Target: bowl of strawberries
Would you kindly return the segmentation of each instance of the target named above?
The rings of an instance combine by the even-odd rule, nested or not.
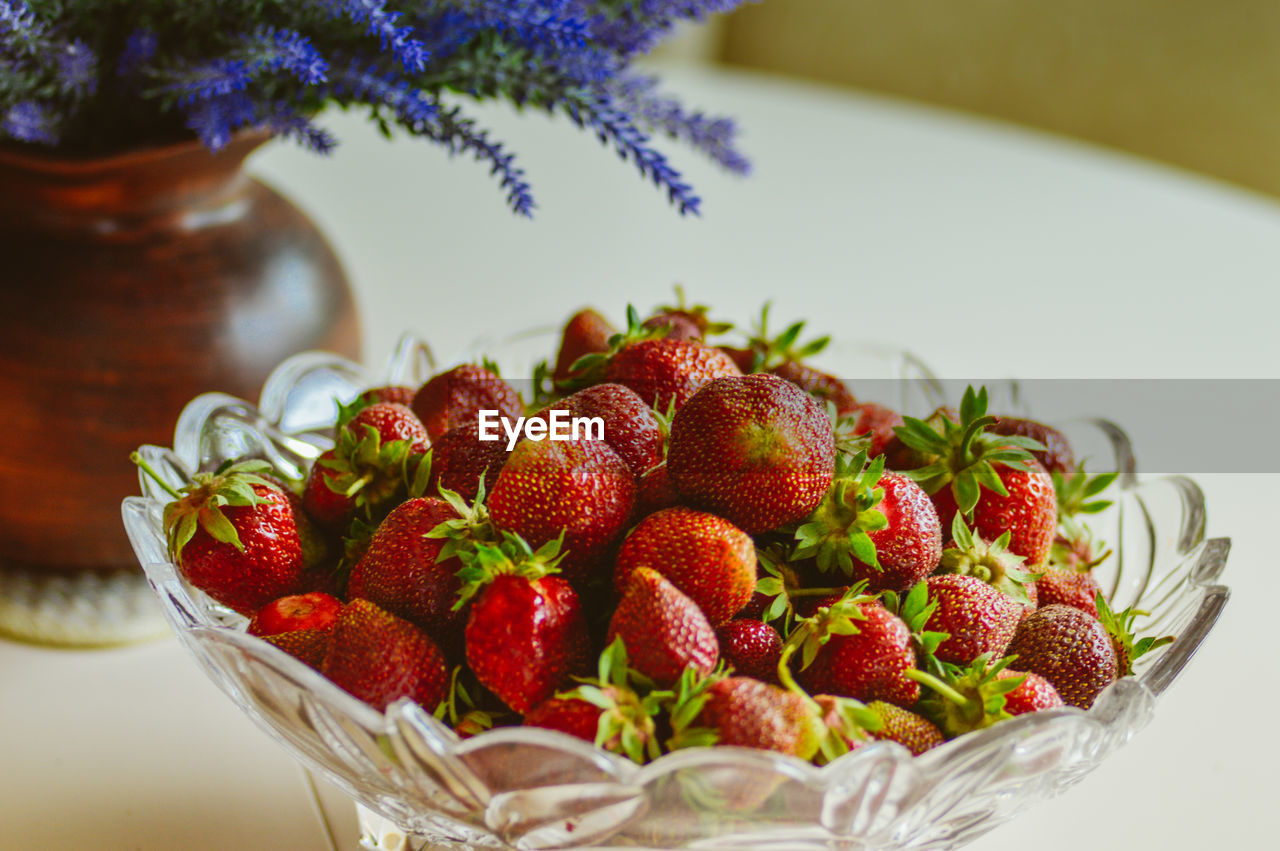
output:
[[[123,521],[174,633],[226,695],[302,763],[357,802],[365,847],[954,849],[1075,783],[1141,728],[1219,617],[1229,592],[1218,583],[1230,542],[1204,538],[1204,497],[1185,476],[1139,477],[1125,432],[1102,418],[1044,424],[1013,408],[1008,387],[968,387],[954,399],[918,360],[899,350],[802,340],[803,322],[770,334],[766,316],[730,345],[709,341],[729,330],[683,302],[617,327],[586,309],[555,330],[484,342],[443,368],[420,341],[406,336],[383,368],[369,368],[326,353],[304,353],[279,365],[256,404],[217,393],[196,397],[179,418],[172,447],[142,446],[135,455],[143,494],[124,500]]]

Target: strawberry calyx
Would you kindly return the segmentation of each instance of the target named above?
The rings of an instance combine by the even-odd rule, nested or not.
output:
[[[264,460],[254,459],[236,462],[225,461],[213,472],[195,473],[188,484],[178,490],[171,487],[139,453],[133,452],[130,457],[132,462],[175,499],[164,507],[162,522],[170,556],[176,563],[183,548],[192,538],[198,529],[202,529],[217,541],[231,545],[241,552],[246,551],[235,527],[222,511],[223,507],[247,507],[269,502],[254,490],[254,486],[263,486],[278,490],[279,486],[261,475],[272,471],[271,465]]]
[[[1109,635],[1117,658],[1117,674],[1122,677],[1134,674],[1133,663],[1142,656],[1160,647],[1171,643],[1175,640],[1174,636],[1155,637],[1151,636],[1136,638],[1133,628],[1137,618],[1150,613],[1129,607],[1118,613],[1113,611],[1103,594],[1099,592],[1095,597],[1098,613],[1098,619]]]
[[[670,690],[655,690],[652,681],[629,666],[629,660],[624,640],[619,636],[600,654],[596,678],[573,678],[582,685],[570,691],[556,694],[557,698],[582,700],[601,709],[595,741],[596,746],[624,755],[641,765],[661,755],[660,743],[654,718],[677,696]]]
[[[838,600],[828,605],[820,607],[811,616],[799,619],[784,644],[778,667],[779,678],[785,688],[804,694],[793,678],[790,663],[793,656],[799,651],[801,670],[806,669],[811,665],[820,649],[835,635],[853,635],[859,632],[856,621],[867,620],[860,606],[876,600],[874,596],[864,593],[867,583],[863,580],[848,588]]]
[[[1008,530],[991,543],[973,534],[958,511],[953,520],[951,534],[954,546],[943,551],[937,573],[973,576],[991,585],[1023,605],[1033,606],[1025,585],[1042,574],[1021,569],[1026,558],[1007,551],[1011,535]]]
[[[776,336],[771,337],[769,330],[769,315],[771,303],[765,302],[759,320],[753,324],[746,348],[753,353],[750,369],[743,371],[753,373],[770,371],[788,362],[801,362],[823,351],[830,342],[830,336],[824,336],[805,342],[800,342],[800,336],[806,323],[802,321],[794,322]]]
[[[756,592],[771,599],[761,614],[761,620],[770,623],[781,620],[780,631],[784,638],[790,635],[795,623],[796,613],[793,600],[800,597],[831,596],[843,594],[845,587],[808,587],[804,585],[787,552],[781,544],[773,543],[756,549],[757,563],[765,575],[757,579]]]
[[[852,458],[860,453],[869,454],[872,445],[874,432],[869,429],[860,433],[856,429],[856,425],[862,413],[857,412],[847,416],[840,416],[836,404],[828,399],[825,403],[826,412],[832,424],[836,450],[841,455]]]
[[[884,725],[883,719],[859,700],[848,697],[832,695],[819,695],[811,698],[820,713],[821,723],[817,757],[818,764],[828,764],[851,750],[850,741],[863,742],[870,740],[872,734],[882,729]]]
[[[1089,476],[1085,470],[1085,462],[1081,461],[1076,470],[1068,476],[1056,470],[1051,473],[1056,496],[1059,523],[1072,519],[1081,514],[1094,514],[1102,512],[1113,504],[1111,500],[1095,499],[1110,487],[1118,477],[1118,472],[1110,472]]]
[[[875,545],[868,533],[886,527],[888,522],[884,514],[875,508],[884,498],[884,490],[876,486],[883,474],[885,461],[882,455],[869,461],[864,450],[850,457],[838,454],[832,484],[818,505],[795,531],[797,545],[792,555],[797,559],[813,557],[819,570],[829,572],[838,569],[848,576],[853,576],[855,560],[881,571]]]
[[[695,324],[703,337],[725,333],[733,329],[733,323],[713,321],[708,316],[711,307],[703,304],[688,304],[684,287],[680,284],[675,284],[673,288],[676,295],[676,305],[660,305],[654,310],[654,315],[678,315],[688,319]]]
[[[440,523],[427,532],[425,536],[432,539],[447,539],[437,556],[439,562],[455,557],[465,560],[473,554],[477,546],[483,544],[497,544],[499,540],[490,520],[488,509],[485,503],[486,491],[484,477],[480,476],[476,497],[470,503],[457,492],[445,487],[437,488],[440,495],[459,516]]]
[[[987,414],[988,396],[985,386],[977,391],[970,385],[962,398],[958,422],[947,416],[934,418],[938,425],[936,429],[927,422],[911,417],[903,417],[904,425],[894,427],[895,434],[909,448],[916,451],[926,463],[917,469],[903,472],[931,495],[950,484],[957,505],[962,513],[971,516],[980,496],[980,488],[984,487],[1002,496],[1008,496],[1007,490],[993,466],[999,463],[1025,472],[1034,461],[1032,451],[1044,451],[1045,447],[1034,439],[1016,435],[997,435],[986,431],[997,419]]]
[[[561,572],[556,565],[563,557],[561,550],[563,535],[544,544],[536,551],[518,534],[504,530],[500,543],[494,544],[476,541],[471,549],[457,551],[457,556],[464,565],[455,573],[459,580],[458,599],[452,610],[459,610],[499,576],[517,576],[532,582]]]
[[[917,667],[924,667],[939,675],[944,674],[947,665],[936,658],[936,649],[951,636],[948,632],[926,630],[926,625],[938,606],[938,601],[929,599],[927,582],[921,580],[904,597],[893,591],[882,592],[880,599],[883,606],[901,619],[907,627],[917,659]]]
[[[950,737],[989,727],[1012,716],[1006,709],[1006,695],[1019,687],[1027,679],[1025,675],[999,677],[1017,656],[1007,656],[992,663],[992,654],[987,653],[977,657],[966,669],[949,664],[941,677],[915,669],[907,670],[906,675],[930,691],[918,704],[919,712],[936,724]]]
[[[608,352],[595,352],[584,355],[576,360],[570,367],[571,377],[554,383],[555,388],[561,391],[573,391],[602,382],[609,362],[616,353],[628,346],[644,341],[665,338],[671,330],[669,325],[660,325],[656,327],[644,327],[643,321],[633,305],[628,305],[626,312],[627,326],[625,330],[611,336],[608,341],[609,348]]]
[[[383,441],[375,426],[365,423],[358,429],[345,425],[338,429],[333,454],[319,458],[316,463],[329,472],[322,477],[325,487],[352,500],[357,511],[370,518],[405,497],[420,496],[426,492],[431,472],[431,452],[413,453],[411,440]],[[353,411],[352,417],[363,408],[353,408],[362,401],[358,399],[352,405],[339,410]]]
[[[507,714],[500,711],[496,712],[481,708],[462,681],[462,677],[467,671],[463,665],[453,667],[448,693],[433,712],[434,717],[449,724],[460,737],[468,738],[493,728]],[[477,683],[472,688],[479,688]]]
[[[718,682],[727,678],[729,674],[725,664],[722,660],[713,671],[702,675],[694,666],[686,666],[674,688],[674,697],[669,704],[669,721],[672,734],[665,744],[668,751],[694,747],[708,747],[717,743],[720,735],[710,727],[693,726],[709,699],[709,690]]]

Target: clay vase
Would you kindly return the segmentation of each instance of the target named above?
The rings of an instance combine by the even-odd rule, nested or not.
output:
[[[255,402],[268,372],[285,357],[302,350],[323,349],[358,358],[360,338],[353,297],[339,263],[318,229],[284,197],[242,172],[244,157],[270,137],[249,132],[214,155],[193,141],[95,159],[65,159],[0,148],[0,471],[0,562],[46,570],[114,569],[137,566],[120,519],[120,499],[139,492],[137,472],[128,456],[143,443],[171,445],[175,422],[184,404],[199,393],[220,390]]]

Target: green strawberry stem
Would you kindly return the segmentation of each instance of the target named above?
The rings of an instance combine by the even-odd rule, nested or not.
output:
[[[909,669],[904,672],[906,676],[929,688],[961,707],[968,705],[971,701],[966,697],[939,678],[918,669]]]
[[[130,461],[140,468],[147,475],[163,490],[175,500],[181,499],[182,495],[164,480],[152,466],[136,451],[130,453]]]

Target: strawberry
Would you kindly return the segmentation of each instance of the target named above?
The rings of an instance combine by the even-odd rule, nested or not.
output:
[[[841,573],[846,580],[867,580],[870,590],[902,590],[912,587],[938,566],[942,550],[942,534],[937,514],[927,494],[914,481],[899,473],[884,471],[883,457],[868,461],[864,452],[853,457],[838,457],[832,485],[818,505],[794,533],[798,544],[792,555],[794,559],[814,558],[820,571]]]
[[[1005,694],[1005,711],[1014,716],[1064,706],[1063,701],[1053,684],[1039,674],[1018,672],[1007,668],[998,673],[998,678],[1021,678],[1020,685]]]
[[[880,719],[859,701],[837,696],[820,694],[813,697],[821,717],[822,725],[825,730],[817,760],[822,765],[850,751],[860,748],[872,740],[871,731],[879,729],[882,725]]]
[[[471,603],[465,632],[466,660],[477,680],[517,713],[525,713],[552,695],[569,677],[582,671],[589,642],[579,600],[571,585],[557,574],[558,542],[553,542],[534,553],[520,537],[507,533],[500,545],[478,543],[464,557],[467,565],[457,574],[463,583],[459,593],[458,608]]]
[[[906,707],[913,705],[920,696],[920,686],[905,675],[917,664],[911,634],[906,623],[872,598],[860,593],[856,586],[835,602],[819,607],[814,615],[800,620],[784,646],[782,672],[797,650],[801,655],[798,678],[806,691],[851,697],[861,701],[885,700]]]
[[[876,403],[865,402],[855,404],[846,411],[837,411],[843,416],[847,416],[852,419],[851,430],[856,434],[870,433],[871,439],[867,452],[868,456],[874,458],[883,455],[890,444],[896,437],[895,429],[904,423],[902,415],[894,410]]]
[[[305,594],[282,597],[267,604],[258,610],[250,621],[247,630],[251,635],[262,637],[303,630],[328,631],[332,629],[342,608],[341,601],[327,593],[314,592]]]
[[[617,330],[598,312],[587,307],[574,314],[569,320],[564,328],[553,374],[554,380],[565,381],[573,377],[572,366],[582,357],[591,354],[608,352],[610,348],[609,342]]]
[[[570,416],[600,418],[603,422],[604,440],[622,459],[637,477],[662,461],[664,450],[663,431],[653,410],[631,388],[615,383],[604,383],[581,389],[532,416],[550,421],[550,410],[567,411]]]
[[[430,448],[426,431],[415,414],[406,406],[391,402],[382,402],[366,405],[362,398],[341,410],[334,447],[321,454],[310,470],[303,492],[303,506],[311,517],[329,531],[343,530],[357,513],[365,519],[376,519],[405,497],[418,473],[429,474],[430,465],[418,470]]]
[[[744,373],[770,372],[795,384],[823,404],[830,403],[840,416],[851,413],[857,405],[856,399],[846,384],[840,379],[804,363],[806,359],[818,354],[826,348],[831,338],[826,336],[802,343],[799,338],[806,322],[795,322],[775,337],[770,335],[768,324],[771,305],[766,303],[762,310],[760,319],[754,324],[745,349],[725,349]]]
[[[621,639],[612,642],[601,654],[596,678],[581,680],[582,684],[570,692],[558,694],[535,707],[525,716],[524,725],[558,730],[594,743],[598,746],[642,764],[660,756],[660,746],[654,718],[674,696],[672,692],[651,690],[652,685],[628,665],[627,647]]]
[[[905,445],[928,463],[907,473],[931,495],[944,529],[949,529],[957,510],[972,518],[971,529],[983,539],[992,541],[1009,531],[1008,551],[1024,557],[1029,567],[1043,564],[1053,540],[1057,517],[1056,499],[1052,480],[1047,471],[1029,454],[1045,447],[1032,439],[1018,435],[994,435],[987,430],[996,420],[987,414],[987,389],[976,392],[970,386],[963,395],[958,422],[946,416],[938,418],[939,431],[922,421],[907,416],[895,432]]]
[[[646,327],[660,327],[667,324],[681,329],[667,334],[675,333],[687,335],[689,339],[702,339],[708,336],[725,333],[733,327],[731,323],[713,321],[708,317],[709,307],[701,304],[688,304],[682,285],[676,285],[674,289],[677,297],[675,305],[662,305],[657,308],[655,314],[644,323]]]
[[[481,410],[497,410],[499,416],[514,419],[523,414],[524,406],[518,393],[492,369],[474,364],[464,364],[434,376],[416,392],[412,405],[413,412],[421,419],[431,440],[435,440],[449,430],[476,418]]]
[[[988,428],[991,433],[1001,435],[1017,435],[1027,437],[1039,443],[1046,448],[1032,452],[1035,459],[1051,473],[1057,472],[1063,474],[1071,473],[1075,466],[1073,451],[1066,437],[1057,429],[1037,421],[1001,416]]]
[[[881,725],[869,734],[877,740],[895,741],[908,749],[913,755],[917,756],[945,742],[945,738],[937,726],[918,714],[891,703],[880,701],[872,701],[866,708],[879,718]]]
[[[943,552],[938,573],[972,576],[985,582],[1032,610],[1037,607],[1039,598],[1039,575],[1023,569],[1023,557],[1015,555],[1007,550],[1011,534],[1006,532],[990,544],[974,534],[965,523],[961,514],[957,513],[952,521],[951,532],[952,546]]]
[[[822,734],[822,726],[817,707],[805,695],[750,678],[714,674],[700,679],[691,671],[682,677],[671,716],[673,737],[669,744],[672,749],[712,744],[769,750],[809,759],[817,752]]]
[[[431,487],[452,490],[467,500],[475,500],[480,488],[480,480],[483,475],[485,490],[491,491],[509,454],[504,440],[480,440],[478,420],[472,419],[448,430],[432,443]]]
[[[614,575],[615,588],[624,589],[637,569],[648,566],[656,569],[695,602],[713,626],[729,621],[749,601],[756,584],[756,560],[754,543],[747,534],[722,517],[682,507],[673,507],[651,514],[639,523],[623,541],[618,551]]]
[[[332,629],[299,629],[270,635],[261,636],[264,640],[316,670],[320,669],[332,643]]]
[[[1043,606],[1058,604],[1074,607],[1096,618],[1098,611],[1095,601],[1101,590],[1091,571],[1057,566],[1050,564],[1036,581],[1039,604]]]
[[[722,624],[716,631],[721,657],[739,676],[747,676],[777,685],[781,684],[777,671],[781,658],[783,643],[777,631],[767,623],[753,619],[735,619]]]
[[[703,341],[703,335],[696,322],[681,313],[663,313],[654,314],[644,321],[641,327],[650,330],[662,330],[664,339],[684,341]]]
[[[249,617],[272,600],[296,592],[305,569],[321,561],[324,548],[293,497],[263,477],[271,468],[265,461],[254,460],[222,464],[214,473],[195,473],[190,484],[178,491],[170,487],[139,454],[133,453],[132,460],[174,498],[165,508],[162,521],[170,556],[185,579],[215,600]]]
[[[674,416],[668,453],[668,471],[678,493],[693,504],[725,517],[749,534],[759,534],[802,518],[815,508],[831,485],[835,463],[834,433],[830,421],[818,403],[794,385],[771,374],[718,378],[708,382]]]
[[[709,674],[716,665],[719,653],[716,633],[698,606],[660,573],[647,567],[641,567],[629,574],[620,600],[609,623],[606,640],[611,643],[617,638],[623,641],[634,668],[657,685],[665,687],[674,684],[686,667],[691,667],[702,674]]]
[[[636,517],[643,517],[677,504],[678,496],[670,480],[667,464],[663,461],[640,475],[637,480],[636,509]]]
[[[929,577],[926,581],[929,600],[937,606],[925,623],[929,630],[950,635],[935,649],[934,654],[941,661],[959,665],[969,665],[977,657],[987,653],[992,659],[1003,656],[1025,611],[1023,604],[984,581],[973,576],[950,574]]]
[[[840,379],[798,361],[787,360],[768,370],[769,372],[793,383],[820,401],[832,403],[838,415],[847,415],[858,409],[858,402],[846,384]]]
[[[1042,676],[1053,684],[1066,704],[1088,709],[1100,692],[1117,679],[1118,670],[1116,653],[1106,629],[1097,619],[1075,608],[1052,603],[1024,617],[1007,649],[1008,655],[1016,655],[1019,669]]]
[[[384,711],[389,704],[402,697],[409,698],[432,711],[445,695],[448,685],[448,672],[442,652],[423,631],[366,600],[353,600],[344,607],[332,632],[331,643],[320,670],[336,684],[379,711]]]
[[[1012,717],[1013,713],[1007,709],[1007,695],[1021,688],[1025,681],[1025,675],[1014,676],[1007,674],[1007,668],[1013,659],[1005,657],[993,663],[991,654],[982,654],[964,668],[950,667],[941,678],[921,671],[913,671],[910,675],[928,690],[918,706],[920,712],[935,722],[948,738],[953,738],[972,731],[986,728]]]
[[[402,385],[389,385],[369,389],[360,395],[371,403],[384,402],[396,403],[411,408],[413,398],[416,394],[416,388]]]
[[[461,626],[464,613],[454,609],[460,584],[455,574],[463,565],[455,558],[439,559],[447,540],[427,536],[441,524],[460,519],[462,514],[446,500],[432,497],[418,497],[406,501],[391,511],[374,532],[363,555],[352,569],[347,586],[348,599],[366,599],[423,629],[443,646],[448,646]]]
[[[636,481],[627,465],[604,441],[582,439],[576,441],[524,440],[518,444],[503,467],[489,499],[489,513],[495,528],[518,534],[535,547],[563,536],[564,559],[559,565],[569,579],[583,578],[607,551],[630,518],[635,501]]]

